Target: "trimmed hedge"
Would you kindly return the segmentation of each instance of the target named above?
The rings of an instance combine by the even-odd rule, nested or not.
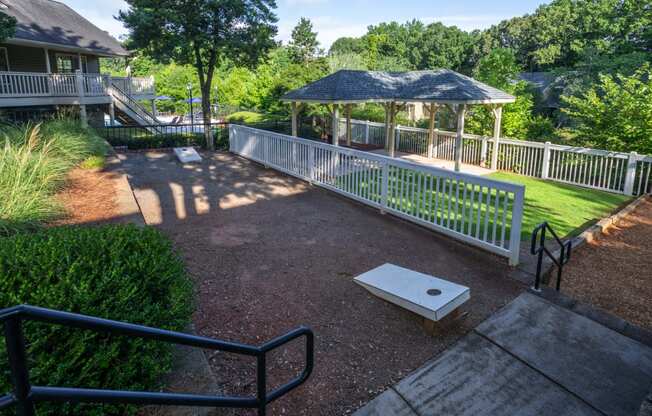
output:
[[[99,227],[64,227],[47,229],[33,234],[20,234],[0,239],[0,308],[27,304],[172,330],[182,331],[189,322],[192,309],[192,288],[181,260],[174,252],[170,241],[154,228],[141,228],[131,225],[110,225]],[[172,346],[168,344],[32,322],[24,324],[33,385],[41,385],[157,391],[162,376],[171,369]],[[118,406],[51,404],[37,404],[38,415],[115,415],[134,414],[134,406]],[[3,339],[0,348],[0,395],[11,390],[5,345]],[[5,414],[13,414],[13,409]]]
[[[125,146],[131,150],[155,149],[176,147],[193,146],[200,148],[206,148],[206,141],[203,133],[152,133],[137,127],[106,127],[98,130],[99,134],[103,136],[112,146]],[[216,149],[228,149],[228,130],[225,128],[217,128],[213,132]]]

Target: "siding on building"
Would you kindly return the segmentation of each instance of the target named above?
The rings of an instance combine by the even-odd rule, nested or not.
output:
[[[46,67],[45,53],[43,48],[30,47],[8,44],[0,44],[0,47],[6,47],[9,61],[10,71],[15,72],[39,72],[43,73],[47,72]],[[56,54],[74,55],[73,70],[79,69],[77,54],[74,53],[49,49],[49,54],[52,72],[58,72]],[[86,56],[88,73],[100,73],[99,56],[83,54],[81,56]]]

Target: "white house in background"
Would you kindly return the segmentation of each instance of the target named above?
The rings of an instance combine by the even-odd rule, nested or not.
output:
[[[15,36],[0,44],[0,111],[10,118],[21,120],[51,113],[64,106],[78,107],[82,123],[104,124],[104,114],[108,114],[112,122],[117,118],[121,123],[143,125],[158,124],[155,114],[155,86],[152,78],[113,77],[101,74],[100,57],[127,57],[129,54],[118,41],[64,4],[54,0],[0,0],[0,12],[14,17],[17,21]],[[140,100],[150,100],[152,106],[151,111],[139,104]]]

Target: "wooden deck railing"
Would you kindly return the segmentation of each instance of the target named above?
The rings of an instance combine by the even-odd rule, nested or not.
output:
[[[155,94],[154,78],[112,77],[100,74],[84,74],[79,72],[67,74],[57,74],[22,72],[0,72],[0,98],[60,97],[93,96],[108,96],[108,86],[117,85],[121,90],[130,95]],[[83,94],[79,93],[83,90]]]

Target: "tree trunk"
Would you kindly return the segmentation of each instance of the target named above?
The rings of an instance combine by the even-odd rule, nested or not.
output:
[[[210,86],[201,86],[202,94],[202,110],[203,116],[204,134],[208,150],[214,150],[215,148],[214,137],[211,130],[211,125],[212,115],[210,101]]]

